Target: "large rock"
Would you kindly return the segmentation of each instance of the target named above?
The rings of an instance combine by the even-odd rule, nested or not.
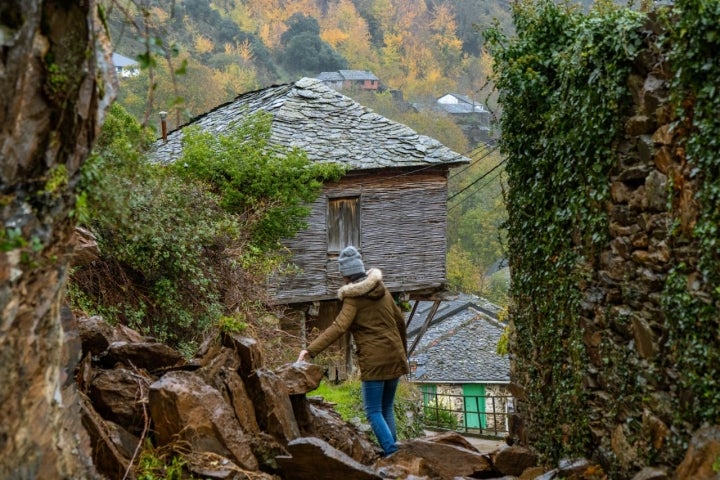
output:
[[[79,394],[78,404],[82,413],[82,424],[85,430],[91,439],[92,449],[92,457],[94,460],[94,467],[103,475],[107,478],[123,478],[123,476],[128,469],[130,462],[129,458],[122,449],[118,448],[117,443],[112,434],[109,430],[107,424],[92,406],[88,398],[81,394]]]
[[[301,431],[304,436],[321,438],[332,446],[359,462],[365,464],[371,464],[377,459],[378,454],[374,445],[365,434],[352,424],[345,422],[337,411],[329,404],[320,400],[311,400],[308,405],[310,423]]]
[[[82,342],[83,354],[99,355],[106,351],[112,342],[142,342],[146,340],[141,334],[127,327],[120,325],[113,327],[100,316],[91,316],[77,319],[77,327],[79,331]]]
[[[499,450],[494,456],[493,460],[494,468],[504,475],[510,475],[519,476],[528,468],[536,466],[537,462],[537,456],[527,448],[520,446],[510,446]]]
[[[248,394],[240,376],[236,371],[226,369],[219,372],[218,379],[222,383],[222,387],[221,391],[227,402],[232,408],[236,417],[246,432],[255,434],[261,431],[257,422],[256,410]]]
[[[714,425],[701,428],[692,437],[689,447],[683,460],[676,470],[675,478],[678,480],[716,480],[720,479],[720,473],[716,470],[716,466],[720,457],[720,425]]]
[[[323,376],[323,369],[318,365],[306,362],[294,362],[296,363],[286,364],[278,368],[273,372],[284,382],[289,394],[293,395],[306,393],[316,389],[319,386]]]
[[[420,440],[425,440],[430,442],[454,446],[460,447],[472,451],[479,452],[476,447],[471,444],[467,439],[458,433],[453,431],[446,432],[440,433],[433,435],[424,437]]]
[[[150,384],[155,380],[140,371],[132,371],[121,368],[110,370],[100,370],[91,381],[88,394],[92,400],[94,407],[103,418],[119,424],[132,433],[139,434],[144,429],[144,421],[143,401]]]
[[[202,355],[195,361],[202,366],[197,373],[206,383],[220,391],[228,404],[232,406],[236,416],[246,432],[254,434],[260,431],[257,420],[255,408],[239,373],[241,361],[236,351],[216,343],[209,346],[204,346]]]
[[[239,372],[244,379],[250,378],[255,372],[255,371],[263,366],[262,354],[260,346],[256,340],[248,337],[244,337],[236,334],[223,334],[222,339],[223,346],[234,350],[240,359]]]
[[[253,376],[245,379],[245,385],[252,402],[255,407],[258,424],[262,430],[272,435],[282,442],[286,443],[301,436],[293,411],[293,407],[287,389],[279,377],[269,370],[261,368],[254,372]]]
[[[258,470],[258,462],[251,450],[251,438],[245,434],[232,409],[224,400],[220,392],[206,384],[199,376],[191,372],[181,371],[168,372],[150,387],[149,404],[158,446],[166,445],[179,440],[185,440],[192,450],[198,452],[211,452],[228,458],[242,468],[249,470]]]
[[[381,480],[381,476],[370,468],[356,461],[319,438],[307,437],[291,441],[287,446],[290,456],[279,456],[277,459],[282,468],[282,476],[287,480],[339,480],[343,479],[362,480]]]
[[[491,478],[495,473],[492,462],[488,455],[483,454],[474,449],[472,450],[451,444],[431,441],[427,439],[414,439],[400,444],[400,450],[389,456],[377,461],[377,468],[386,468],[393,465],[397,466],[402,465],[408,475],[427,476],[429,472],[433,472],[432,478],[453,479],[457,477]],[[420,468],[420,471],[413,471],[412,468]]]
[[[253,472],[248,476],[248,472],[238,467],[229,459],[220,455],[208,452],[191,452],[183,457],[186,462],[186,467],[189,471],[203,479],[210,480],[214,479],[233,480],[242,480],[246,479],[259,480],[282,480],[278,476],[262,472]]]
[[[111,366],[118,363],[124,365],[149,370],[147,371],[159,370],[168,367],[175,366],[182,363],[183,359],[180,353],[165,344],[154,342],[131,342],[122,341],[111,343],[101,360],[102,364],[107,366]]]

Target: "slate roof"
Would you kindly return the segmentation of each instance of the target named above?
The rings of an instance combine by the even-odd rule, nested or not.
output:
[[[368,71],[360,70],[339,70],[339,74],[346,80],[358,81],[365,80],[379,80],[379,78],[372,73]]]
[[[341,74],[336,71],[332,71],[334,72],[322,72],[316,77],[320,80],[325,81],[342,82],[343,78]]]
[[[132,59],[116,53],[112,53],[112,60],[115,67],[135,67],[140,66],[138,62]]]
[[[422,383],[508,383],[510,379],[509,374],[509,357],[496,354],[496,347],[505,325],[495,317],[500,308],[476,296],[462,295],[455,300],[443,302],[437,312],[433,321],[421,339],[409,361],[417,365],[414,373],[409,377],[411,381]],[[421,302],[411,323],[408,333],[408,346],[412,344],[433,302]]]
[[[438,104],[442,109],[448,113],[453,114],[461,114],[478,113],[482,113],[487,112],[483,106],[479,104],[474,105],[462,103],[456,104]]]
[[[440,165],[451,166],[470,162],[467,158],[449,149],[436,140],[418,133],[404,125],[387,119],[327,86],[319,79],[303,78],[293,83],[279,85],[239,95],[234,100],[192,120],[187,124],[169,133],[167,142],[157,141],[150,150],[150,160],[162,163],[171,163],[181,156],[182,142],[182,128],[191,124],[216,134],[225,133],[233,122],[256,111],[263,110],[273,115],[271,141],[276,144],[306,150],[309,160],[320,162],[336,162],[345,164],[352,170],[360,170],[393,167],[412,167]]]
[[[471,104],[475,103],[468,96],[460,94],[454,93],[449,93],[440,97],[441,98],[448,95],[452,96],[461,101],[465,103],[473,105]]]

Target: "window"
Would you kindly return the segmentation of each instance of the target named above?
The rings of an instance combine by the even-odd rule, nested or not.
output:
[[[359,197],[345,197],[341,198],[328,198],[327,223],[327,233],[328,237],[327,248],[329,253],[338,253],[345,247],[350,245],[355,246],[360,250],[360,229],[359,206]]]

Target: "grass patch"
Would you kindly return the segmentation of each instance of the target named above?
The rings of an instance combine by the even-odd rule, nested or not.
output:
[[[359,419],[363,424],[367,422],[362,403],[361,382],[358,378],[334,385],[323,380],[318,388],[307,394],[321,396],[325,401],[335,404],[334,408],[341,416],[344,421],[352,423],[352,419]],[[397,431],[399,439],[405,440],[422,436],[423,429],[422,420],[422,397],[415,385],[401,379],[395,398],[395,414]],[[375,438],[371,431],[370,433],[371,438]]]

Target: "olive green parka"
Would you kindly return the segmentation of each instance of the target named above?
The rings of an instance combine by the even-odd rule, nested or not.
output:
[[[351,332],[357,348],[356,352],[362,381],[387,380],[397,378],[410,372],[406,354],[407,344],[405,322],[404,316],[382,281],[382,272],[378,269],[369,269],[365,278],[341,287],[338,291],[338,298],[343,301],[342,309],[331,325],[306,348],[312,358],[321,352],[347,332]]]

